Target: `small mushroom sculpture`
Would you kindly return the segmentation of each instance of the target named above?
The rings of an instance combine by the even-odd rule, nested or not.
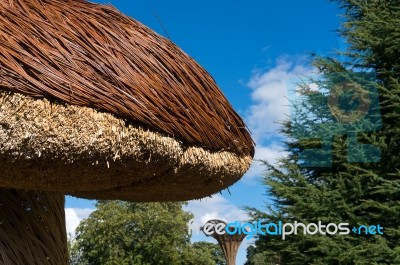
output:
[[[224,255],[226,261],[226,265],[236,265],[236,257],[240,246],[242,242],[245,238],[246,234],[239,231],[237,227],[228,226],[228,225],[225,221],[218,219],[212,219],[207,221],[207,222],[201,229],[206,236],[210,236],[217,240],[218,243],[221,248]],[[231,232],[227,233],[227,228]],[[209,229],[209,231],[205,231],[204,229]],[[208,228],[204,227],[208,226]]]
[[[124,15],[111,6],[100,5],[81,0],[0,0],[0,261],[0,265],[19,264],[68,264],[65,227],[64,194],[91,199],[115,199],[141,202],[148,201],[179,201],[200,198],[211,195],[233,184],[248,170],[254,154],[254,144],[244,123],[218,88],[211,76],[190,57],[174,44],[133,19]]]

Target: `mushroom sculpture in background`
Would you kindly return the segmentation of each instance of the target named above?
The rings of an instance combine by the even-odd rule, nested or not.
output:
[[[227,265],[236,265],[236,257],[240,246],[242,242],[247,235],[238,231],[234,231],[234,227],[228,227],[230,234],[226,232],[227,223],[225,221],[218,219],[211,219],[202,227],[202,231],[206,236],[210,236],[216,239],[222,250],[224,254]]]
[[[253,142],[242,120],[235,112],[207,72],[175,45],[133,19],[125,16],[112,7],[90,3],[83,0],[0,0],[0,243],[0,264],[68,264],[64,212],[64,194],[93,199],[115,199],[135,201],[175,201],[201,198],[212,194],[233,184],[247,171],[254,153]]]

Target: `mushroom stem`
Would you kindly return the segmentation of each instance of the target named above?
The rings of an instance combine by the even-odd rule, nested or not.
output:
[[[60,193],[52,192],[26,191],[10,189],[0,189],[0,265],[13,264],[19,265],[25,264],[34,265],[45,264],[64,265],[68,264],[68,256],[64,204],[64,195]]]

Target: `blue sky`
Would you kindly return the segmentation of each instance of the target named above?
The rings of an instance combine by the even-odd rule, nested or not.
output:
[[[134,0],[128,1],[116,0],[102,1],[94,1],[103,4],[110,3],[125,14],[138,20],[160,34],[169,38],[202,65],[214,78],[235,109],[245,120],[252,132],[257,145],[256,158],[274,162],[276,158],[285,154],[280,151],[280,137],[276,130],[280,127],[275,123],[285,118],[288,113],[285,99],[288,83],[300,76],[312,74],[313,70],[310,66],[307,55],[312,52],[323,55],[327,55],[344,46],[336,31],[339,26],[341,12],[334,3],[327,0],[307,0],[303,1],[289,0],[273,1],[269,0],[237,1],[214,1],[206,0],[195,2],[171,0],[167,1],[153,0]],[[225,191],[211,198],[189,203],[187,209],[194,212],[196,219],[201,220],[214,217],[226,219],[242,219],[246,217],[240,207],[247,206],[262,208],[267,199],[265,187],[260,184],[263,168],[257,162],[241,181],[230,187],[230,194]],[[67,227],[71,231],[81,219],[88,215],[94,206],[94,202],[67,197]],[[238,265],[245,261],[245,249],[249,242],[245,242],[241,248],[238,257]],[[209,240],[196,233],[192,240]]]

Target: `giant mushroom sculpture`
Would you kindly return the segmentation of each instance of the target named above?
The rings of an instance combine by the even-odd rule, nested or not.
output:
[[[201,198],[212,194],[233,184],[247,171],[254,153],[253,142],[242,120],[235,112],[207,72],[174,44],[133,19],[125,16],[112,7],[90,3],[83,0],[0,0],[0,243],[0,264],[68,264],[64,215],[64,194],[93,199],[117,199],[135,201],[175,201]]]

